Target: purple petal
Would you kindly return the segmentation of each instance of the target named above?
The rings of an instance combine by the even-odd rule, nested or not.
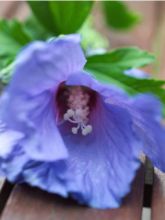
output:
[[[164,158],[165,150],[164,146],[165,138],[165,128],[162,123],[161,120],[162,120],[162,116],[161,112],[162,108],[160,101],[154,96],[150,94],[143,94],[139,95],[136,95],[138,96],[132,98],[123,100],[119,97],[118,102],[115,102],[115,104],[128,110],[131,115],[133,122],[133,127],[134,131],[141,142],[142,150],[151,160],[155,166],[163,171],[165,171],[165,162]],[[114,103],[114,100],[109,99],[108,101]]]
[[[149,95],[140,95],[142,96],[137,96],[131,103],[133,107],[130,109],[130,113],[134,116],[134,124],[136,132],[140,139],[142,140],[143,144],[143,150],[146,155],[150,158],[154,165],[163,171],[165,171],[165,161],[164,157],[165,153],[165,149],[164,145],[165,141],[165,128],[161,122],[161,105],[159,100],[153,96]]]
[[[26,154],[23,153],[22,148],[18,145],[17,145],[7,154],[5,158],[0,156],[0,169],[4,175],[9,181],[13,182],[22,183],[23,181],[22,176],[22,172],[24,167],[29,160],[29,159]]]
[[[55,116],[56,112],[55,105],[55,96],[56,90],[61,82],[65,80],[70,74],[73,74],[82,69],[85,63],[85,58],[78,42],[78,36],[71,35],[69,36],[60,38],[54,41],[45,43],[43,42],[36,42],[31,44],[23,50],[17,59],[14,75],[11,82],[1,100],[1,116],[7,125],[24,133],[26,138],[22,144],[29,156],[34,159],[43,160],[47,160],[49,161],[63,159],[67,157],[67,151],[56,126],[56,120]]]
[[[62,196],[66,198],[68,194],[65,182],[65,172],[66,174],[65,167],[66,169],[64,161],[60,161],[53,163],[48,163],[32,161],[29,161],[29,162],[24,168],[22,171],[22,175],[23,181],[31,185],[32,186],[38,187],[51,193],[57,193]]]
[[[65,175],[65,164],[63,161],[59,161],[54,163],[34,161],[29,158],[22,149],[21,147],[17,146],[16,148],[11,151],[5,159],[0,157],[0,168],[4,176],[6,176],[9,181],[14,182],[21,183],[25,183],[25,182],[32,186],[35,186],[52,193],[57,193],[65,197],[67,196],[67,190],[66,188],[64,179]]]
[[[25,136],[20,132],[12,130],[4,130],[6,131],[1,131],[0,134],[0,157],[5,158],[12,150],[17,143],[21,141],[20,140]]]
[[[1,116],[3,116],[3,120],[12,128],[20,130],[25,136],[24,140],[21,144],[24,149],[29,156],[33,159],[50,161],[63,159],[68,156],[67,150],[64,144],[61,136],[57,128],[56,124],[55,111],[54,96],[49,92],[44,93],[37,96],[30,96],[26,94],[15,94],[14,98],[10,97],[10,93],[3,106],[4,112],[1,112]],[[5,110],[8,109],[8,111]]]
[[[133,99],[132,100],[132,105],[140,114],[144,116],[151,117],[151,121],[154,117],[154,119],[158,119],[160,123],[160,121],[162,117],[162,105],[160,101],[154,95],[148,94],[143,94],[139,95],[138,95]]]
[[[55,123],[55,117],[53,113],[48,109],[47,111],[35,118],[35,126],[39,126],[36,129],[34,134],[27,138],[23,144],[23,146],[26,152],[29,156],[31,158],[36,160],[51,161],[59,160],[67,158],[68,154],[67,150],[60,134]]]
[[[86,62],[83,52],[79,44],[76,35],[74,39],[73,35],[70,36],[59,38],[56,40],[48,42],[42,42],[40,41],[32,43],[28,46],[21,52],[17,58],[16,63],[15,69],[13,75],[13,77],[10,84],[10,88],[13,92],[17,91],[21,92],[23,91],[30,94],[36,94],[41,93],[46,90],[54,90],[59,83],[66,80],[69,75],[81,70]]]
[[[139,148],[137,148],[137,143],[132,131],[132,124],[130,116],[126,110],[114,105],[106,104],[101,100],[92,114],[90,122],[93,126],[93,132],[85,137],[80,134],[76,135],[71,134],[68,130],[65,125],[61,125],[61,132],[69,152],[69,157],[67,161],[68,177],[67,184],[68,190],[74,198],[76,198],[80,203],[84,203],[96,208],[118,208],[122,197],[128,193],[130,189],[130,185],[135,175],[136,170],[139,166],[139,162],[137,156],[139,152]]]
[[[88,87],[93,90],[97,92],[103,96],[107,98],[110,98],[115,97],[113,98],[116,102],[118,99],[122,99],[122,100],[126,98],[128,99],[128,95],[121,89],[113,85],[105,84],[101,83],[94,78],[93,75],[92,75],[86,72],[82,71],[75,74],[73,74],[69,76],[66,82],[66,85],[79,86],[79,85]]]

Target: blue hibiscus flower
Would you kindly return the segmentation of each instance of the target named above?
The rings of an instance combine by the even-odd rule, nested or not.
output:
[[[140,164],[139,156],[142,151],[149,157],[158,168],[165,170],[165,162],[162,156],[165,152],[164,145],[165,141],[164,128],[160,125],[161,117],[161,106],[159,101],[151,95],[139,95],[133,98],[128,97],[123,91],[110,85],[106,85],[99,82],[89,74],[83,71],[84,66],[86,61],[82,50],[79,44],[79,36],[75,35],[70,35],[48,42],[35,42],[26,47],[17,57],[15,69],[11,81],[1,97],[0,106],[0,170],[6,176],[9,181],[20,183],[25,182],[33,186],[36,186],[49,192],[59,194],[65,197],[70,196],[74,198],[80,203],[86,204],[92,207],[103,208],[112,208],[119,207],[122,197],[126,195],[130,190],[130,185]]]

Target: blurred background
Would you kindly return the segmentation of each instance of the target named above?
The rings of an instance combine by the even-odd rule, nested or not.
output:
[[[147,67],[147,71],[149,71],[154,75],[163,79],[165,79],[165,61],[164,63],[165,55],[165,12],[165,2],[161,1],[128,1],[123,3],[127,5],[127,10],[129,10],[137,15],[138,15],[138,21],[130,28],[125,28],[119,27],[115,24],[109,25],[112,27],[109,27],[103,18],[103,14],[100,8],[102,7],[101,2],[98,1],[94,6],[92,13],[94,15],[92,19],[92,24],[96,29],[99,35],[101,33],[105,37],[104,44],[111,48],[121,47],[126,46],[136,46],[154,53],[156,57],[156,61],[151,67]],[[17,18],[20,20],[24,20],[30,13],[29,7],[25,1],[0,1],[0,18]],[[90,31],[90,27],[88,25],[88,31]],[[114,19],[118,18],[116,14]],[[119,13],[119,18],[121,18]]]

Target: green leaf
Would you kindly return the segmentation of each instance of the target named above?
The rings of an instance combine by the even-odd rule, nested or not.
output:
[[[11,56],[16,55],[20,48],[20,47],[19,43],[14,40],[14,39],[4,33],[0,33],[0,57],[5,56]]]
[[[55,23],[59,34],[61,33],[64,34],[72,33],[76,31],[80,28],[87,17],[92,7],[93,2],[91,1],[52,1],[50,2],[51,10],[53,15],[54,23]]]
[[[2,32],[6,34],[10,35],[10,37],[11,37],[20,44],[23,45],[27,44],[27,43],[32,40],[31,39],[27,33],[26,33],[22,24],[22,23],[17,20],[13,19],[15,20],[1,20],[0,23],[0,33],[2,33]]]
[[[8,21],[6,20],[1,20],[0,23],[0,57],[12,56],[16,55],[21,47],[25,45],[31,41],[31,39],[27,33],[25,32],[23,27],[21,23],[15,20]],[[1,63],[1,59],[0,61]]]
[[[120,48],[104,54],[98,55],[96,55],[88,57],[88,61],[86,65],[88,67],[87,68],[95,70],[100,70],[102,71],[107,70],[111,72],[118,72],[124,70],[130,69],[131,68],[135,68],[139,67],[144,66],[154,61],[154,56],[145,51],[139,49],[135,47],[131,47],[129,48]]]
[[[51,37],[52,37],[52,34],[44,28],[43,27],[37,20],[34,16],[32,16],[28,17],[25,21],[23,25],[24,25],[24,28],[30,37],[34,40],[46,40]]]
[[[11,63],[14,61],[15,57],[18,53],[21,48],[32,40],[30,36],[28,35],[24,29],[23,24],[15,20],[9,20],[11,21],[5,20],[0,20],[0,77],[1,81],[6,82],[8,78],[9,72],[10,66],[11,68]]]
[[[50,5],[49,7],[50,2],[48,1],[28,1],[28,3],[33,13],[36,17],[38,21],[39,22],[48,30],[53,33],[56,33],[56,27],[53,22],[53,18],[52,14],[50,10]]]
[[[88,71],[93,73],[97,79],[103,82],[107,83],[114,84],[122,88],[131,95],[134,95],[140,93],[152,93],[159,97],[162,102],[165,103],[165,91],[162,87],[165,85],[165,81],[148,78],[137,78],[130,76],[124,74],[124,71],[128,69],[140,67],[150,63],[154,60],[154,57],[148,53],[137,48],[121,48],[105,54],[88,57],[86,66],[85,67]]]
[[[52,33],[55,34],[67,34],[75,32],[80,28],[87,17],[92,7],[93,3],[92,1],[80,1],[82,2],[74,1],[30,1],[28,2],[34,14],[40,23],[48,30]]]
[[[164,84],[165,86],[165,81],[149,78],[142,79],[133,77],[123,74],[123,72],[114,72],[98,71],[90,69],[86,69],[89,71],[93,73],[97,79],[103,82],[114,84],[125,90],[128,94],[133,95],[140,93],[152,93],[159,97],[162,102],[165,103],[165,91],[163,88]]]
[[[103,8],[105,16],[106,22],[109,26],[115,29],[121,30],[131,28],[140,21],[140,15],[135,12],[132,11],[128,9],[128,7],[125,2],[117,1],[103,1]]]
[[[0,69],[0,77],[1,83],[0,84],[4,83],[3,84],[5,85],[9,82],[12,74],[12,71],[14,67],[14,62],[10,62],[9,64],[4,67],[5,68]]]

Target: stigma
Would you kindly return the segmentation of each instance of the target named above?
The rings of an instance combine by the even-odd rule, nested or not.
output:
[[[68,92],[67,107],[68,107],[66,112],[64,113],[63,118],[64,120],[69,122],[74,125],[71,129],[71,132],[74,134],[78,134],[79,130],[81,133],[81,134],[85,136],[91,133],[92,131],[92,125],[88,124],[89,120],[90,109],[89,105],[90,97],[88,93],[81,87],[79,86],[75,86],[77,87],[72,87]]]

